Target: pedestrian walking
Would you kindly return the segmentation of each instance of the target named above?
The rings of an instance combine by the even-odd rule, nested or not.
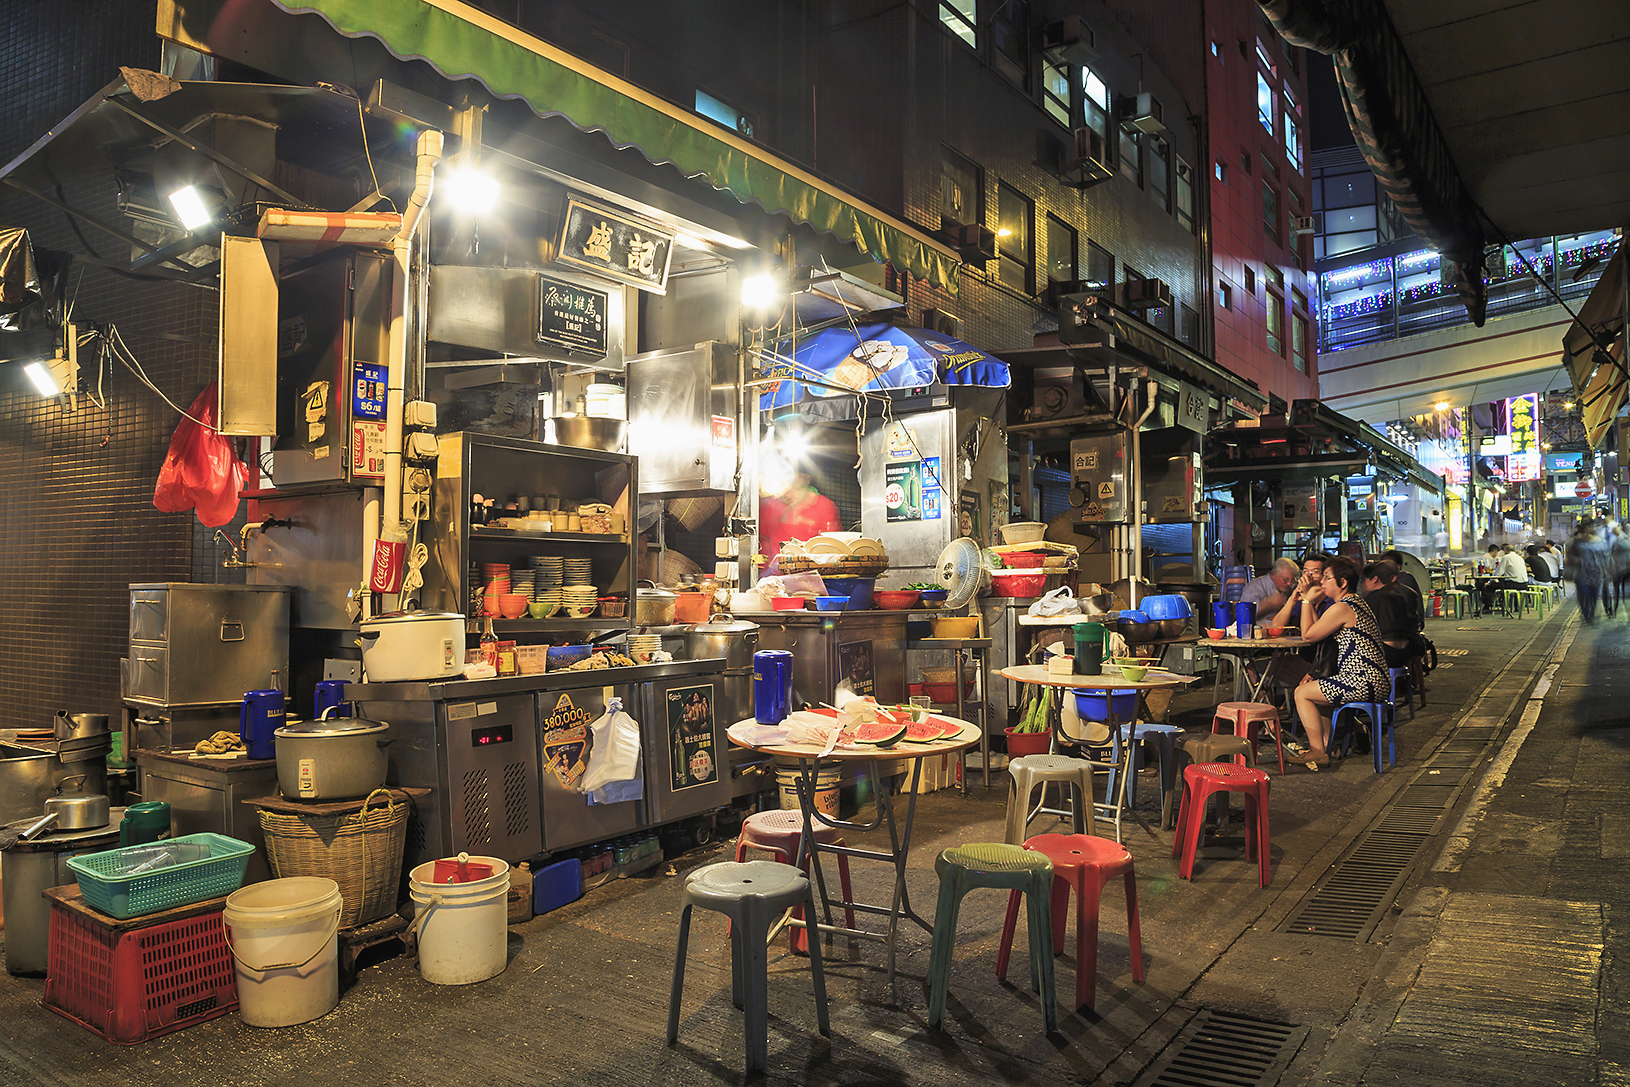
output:
[[[1596,609],[1604,581],[1607,577],[1610,558],[1608,547],[1597,531],[1593,519],[1586,518],[1581,521],[1565,552],[1564,577],[1574,582],[1581,612],[1587,625],[1595,623]]]

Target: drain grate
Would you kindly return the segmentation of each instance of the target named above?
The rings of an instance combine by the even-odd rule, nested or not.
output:
[[[1459,782],[1447,784],[1417,784],[1406,787],[1394,802],[1397,807],[1434,809],[1446,807],[1451,803],[1460,787]]]
[[[1149,1069],[1135,1082],[1134,1087],[1270,1087],[1275,1084],[1307,1037],[1308,1028],[1268,1022],[1208,1009],[1199,1011]]]

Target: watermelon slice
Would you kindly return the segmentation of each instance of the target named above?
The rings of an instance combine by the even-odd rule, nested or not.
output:
[[[956,722],[943,718],[931,719],[932,723],[938,723],[942,728],[940,739],[950,740],[957,737],[961,734],[963,726]]]
[[[878,720],[878,721],[858,724],[850,731],[846,731],[845,737],[848,742],[855,744],[865,744],[885,747],[892,745],[906,734],[908,726],[898,722]]]
[[[909,743],[928,743],[935,742],[943,738],[942,728],[939,722],[928,720],[914,721],[907,725],[903,739]]]

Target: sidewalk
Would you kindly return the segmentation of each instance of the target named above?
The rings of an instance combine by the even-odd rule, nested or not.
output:
[[[1454,727],[1512,718],[1573,607],[1546,620],[1434,621],[1427,631],[1444,653],[1427,709],[1399,724],[1399,768],[1377,777],[1364,756],[1317,774],[1272,766],[1272,886],[1258,889],[1255,865],[1244,862],[1242,822],[1207,844],[1191,883],[1176,879],[1168,833],[1129,823],[1125,841],[1137,860],[1146,982],[1131,980],[1122,897],[1114,886],[1103,895],[1096,1014],[1064,1014],[1061,1035],[1044,1037],[1019,933],[1008,985],[997,984],[993,969],[1006,895],[975,892],[961,911],[945,1032],[926,1030],[927,933],[903,928],[897,995],[888,989],[881,944],[838,940],[828,950],[832,1038],[817,1035],[806,960],[775,946],[770,955],[770,1082],[806,1084],[931,1083],[1131,1083],[1173,1055],[1168,1044],[1208,1016],[1228,1014],[1294,1028],[1273,1071],[1284,1082],[1390,1082],[1407,1064],[1408,1039],[1388,1033],[1388,1004],[1408,996],[1414,954],[1431,963],[1438,930],[1456,931],[1461,894],[1575,903],[1596,901],[1566,881],[1600,881],[1599,865],[1576,860],[1630,847],[1610,831],[1630,825],[1621,808],[1582,846],[1598,810],[1570,815],[1569,804],[1595,804],[1630,751],[1630,700],[1619,725],[1589,729],[1589,772],[1574,770],[1582,741],[1562,700],[1586,648],[1620,636],[1603,628],[1576,641],[1497,801],[1512,791],[1553,732],[1570,736],[1574,755],[1536,768],[1527,795],[1547,806],[1526,815],[1492,806],[1470,833],[1459,873],[1421,875],[1363,941],[1281,930],[1332,867],[1423,773],[1426,758],[1458,743]],[[406,957],[365,968],[337,1011],[309,1025],[272,1031],[253,1031],[232,1015],[136,1046],[122,1049],[39,1007],[41,981],[0,977],[0,1083],[130,1085],[285,1084],[298,1079],[371,1084],[597,1082],[620,1084],[740,1082],[743,1056],[742,1015],[730,1007],[728,946],[721,924],[701,913],[693,926],[678,1047],[662,1045],[683,871],[730,855],[720,844],[595,892],[570,906],[512,929],[510,966],[498,979],[462,989],[426,985]],[[932,863],[939,850],[963,842],[1000,840],[1006,800],[1003,781],[991,789],[920,797],[907,885],[918,912],[932,915],[937,885]],[[1174,702],[1172,722],[1197,731],[1209,728],[1209,685]],[[855,881],[863,901],[887,898],[886,868],[856,861]],[[1065,1006],[1074,984],[1073,924],[1057,976]],[[1158,814],[1153,768],[1140,783],[1140,807],[1152,823]],[[1475,775],[1439,823],[1441,840],[1466,805]],[[1428,869],[1440,846],[1433,841],[1411,871]],[[1029,833],[1059,829],[1038,818]],[[1560,1072],[1547,1082],[1586,1082]],[[1613,748],[1614,766],[1594,747]],[[1412,1076],[1436,1082],[1435,1068]]]

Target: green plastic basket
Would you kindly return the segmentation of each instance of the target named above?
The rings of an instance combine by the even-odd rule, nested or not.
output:
[[[68,858],[67,865],[74,873],[86,903],[116,919],[127,919],[228,894],[240,887],[254,845],[218,834],[198,833],[159,842]],[[167,851],[182,856],[201,854],[192,859],[140,872],[132,870]]]

